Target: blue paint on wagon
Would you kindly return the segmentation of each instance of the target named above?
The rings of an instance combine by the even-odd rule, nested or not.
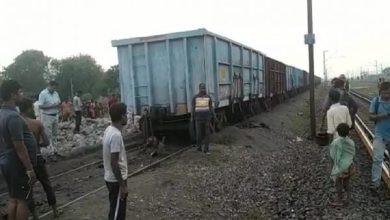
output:
[[[245,101],[265,96],[264,69],[264,54],[252,48],[214,33],[210,32],[204,29],[145,37],[117,40],[112,40],[112,46],[117,47],[119,64],[121,95],[124,102],[129,106],[129,110],[137,114],[142,114],[144,109],[157,108],[167,109],[167,115],[184,115],[190,112],[192,98],[198,91],[198,84],[202,82],[206,83],[209,94],[213,97],[215,107],[219,108],[228,106],[236,100],[241,100]]]

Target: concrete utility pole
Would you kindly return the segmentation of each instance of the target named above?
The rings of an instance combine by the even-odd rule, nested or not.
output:
[[[312,11],[312,0],[307,0],[308,22],[308,33],[305,37],[305,44],[308,44],[309,58],[309,74],[310,96],[310,116],[311,138],[315,139],[316,133],[316,121],[314,97],[314,55],[313,57],[314,51],[315,36],[313,33]]]
[[[324,83],[327,84],[328,79],[327,75],[326,62],[326,57],[325,57],[327,50],[324,50],[323,53],[323,64],[324,78]]]
[[[385,75],[383,71],[383,65],[381,63],[381,70],[380,75],[381,73],[382,77],[385,77]]]
[[[375,64],[376,70],[375,75],[379,74],[378,73],[378,62],[379,61],[375,60]]]

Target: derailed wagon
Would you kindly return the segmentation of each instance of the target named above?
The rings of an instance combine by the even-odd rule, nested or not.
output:
[[[180,130],[188,128],[189,117],[192,97],[198,92],[198,85],[202,82],[206,83],[207,90],[213,99],[213,104],[216,110],[218,122],[223,123],[230,119],[235,119],[247,113],[253,113],[269,107],[269,103],[275,103],[285,97],[287,92],[286,65],[265,55],[261,52],[237,42],[204,29],[198,30],[112,41],[112,45],[117,48],[118,54],[121,92],[122,100],[127,104],[130,111],[138,115],[144,115],[149,119],[146,127],[153,131]],[[215,127],[223,126],[220,124]]]

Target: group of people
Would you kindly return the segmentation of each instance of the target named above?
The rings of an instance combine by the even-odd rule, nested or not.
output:
[[[95,101],[93,98],[85,102],[87,103],[83,105],[80,95],[82,94],[82,91],[77,91],[72,101],[69,97],[61,103],[59,111],[60,120],[64,122],[73,120],[73,118],[77,119],[79,112],[84,117],[94,119],[106,116],[108,113],[109,107],[113,104],[118,102],[118,99],[116,95],[112,95],[109,97],[104,98],[104,100],[100,101]],[[36,106],[35,108],[37,117],[38,117],[40,109]],[[39,96],[36,102],[39,103]]]
[[[33,197],[33,185],[39,179],[46,193],[48,203],[52,207],[55,217],[59,214],[56,205],[56,199],[53,188],[52,188],[45,165],[45,160],[40,152],[41,147],[47,147],[52,144],[45,126],[52,126],[55,122],[54,118],[60,102],[58,96],[52,88],[54,84],[51,82],[48,88],[42,92],[40,99],[45,100],[39,107],[42,111],[41,119],[46,120],[45,124],[35,118],[33,101],[23,96],[22,88],[19,83],[13,80],[5,80],[0,87],[0,93],[3,104],[0,111],[0,166],[2,174],[7,185],[10,198],[7,211],[8,219],[13,220],[23,220],[27,219],[29,212],[33,213],[34,219],[38,219],[37,213],[35,209],[35,203]]]
[[[110,126],[105,130],[103,138],[103,148],[104,178],[109,194],[109,207],[108,220],[122,220],[126,219],[126,201],[128,192],[127,187],[127,173],[128,173],[126,152],[121,132],[123,128],[127,123],[127,108],[125,104],[121,103],[117,103],[112,105],[109,110],[109,114],[112,122]],[[207,93],[205,84],[201,83],[199,86],[199,93],[193,97],[192,104],[192,109],[191,120],[196,126],[197,142],[198,150],[208,154],[209,152],[209,145],[210,123],[212,118],[215,118],[211,97]],[[155,137],[149,137],[145,145],[143,150],[150,151],[150,155],[153,156],[158,153],[164,153],[164,138],[161,142]]]
[[[349,87],[344,75],[332,80],[332,87],[329,92],[323,108],[326,112],[325,116],[327,124],[327,133],[332,137],[328,150],[332,166],[330,178],[334,180],[337,192],[337,197],[335,205],[343,205],[343,189],[346,193],[347,197],[346,202],[348,202],[349,190],[349,179],[356,172],[355,143],[348,136],[350,129],[354,128],[354,119],[358,109],[358,105],[349,94]],[[383,161],[385,149],[389,146],[390,142],[390,82],[381,82],[379,90],[379,95],[372,100],[369,108],[370,116],[370,120],[375,121],[375,135],[373,143],[374,148],[373,153],[372,173],[370,189],[374,192],[377,192],[380,184],[382,169],[381,165]]]
[[[57,83],[53,81],[49,82],[48,87],[41,92],[37,104],[32,99],[24,97],[21,85],[15,80],[5,80],[0,87],[0,94],[2,102],[0,113],[0,169],[8,189],[9,199],[6,216],[0,217],[11,220],[26,220],[31,212],[34,219],[38,219],[33,196],[33,189],[37,180],[41,183],[46,194],[48,204],[52,207],[54,218],[60,214],[56,205],[56,197],[50,181],[46,167],[46,161],[41,152],[42,147],[52,148],[52,152],[56,152],[54,138],[58,123],[58,115],[61,102],[56,89]],[[125,148],[121,132],[123,127],[127,122],[127,106],[123,103],[112,102],[109,111],[112,123],[104,132],[103,143],[104,177],[109,192],[110,208],[109,219],[125,219],[127,188],[127,161]],[[77,120],[81,119],[82,104],[78,92],[73,101]],[[40,108],[37,115],[36,107]]]

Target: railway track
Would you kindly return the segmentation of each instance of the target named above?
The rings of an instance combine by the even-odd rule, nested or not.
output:
[[[362,141],[371,158],[373,158],[373,144],[374,134],[371,130],[362,119],[359,115],[355,115],[355,129],[358,135]],[[382,164],[382,177],[388,189],[390,190],[390,168],[389,164],[390,156],[388,151],[386,149],[385,154],[385,160]],[[369,98],[365,96],[354,91],[350,91],[350,95],[351,94],[356,97],[363,101],[369,105],[371,101]]]
[[[73,173],[79,171],[83,171],[81,170],[86,169],[95,165],[98,165],[103,163],[103,160],[100,159],[83,165],[79,167],[67,170],[59,173],[55,175],[49,177],[49,180],[54,181],[59,178]],[[127,153],[129,153],[133,152],[137,150],[136,146],[140,145],[142,143],[139,141],[136,141],[129,143],[124,147],[128,148]],[[2,192],[4,193],[0,193],[0,198],[4,197],[4,196],[8,195],[8,192]],[[40,185],[38,182],[37,185]]]
[[[128,173],[128,179],[140,174],[145,171],[156,166],[157,165],[183,152],[188,150],[188,149],[192,148],[192,145],[190,145],[175,151],[164,157],[154,161],[147,165],[140,168],[134,170]],[[59,209],[63,209],[74,204],[79,201],[106,188],[106,185],[100,185],[99,187],[95,187],[95,189],[89,191],[65,203],[57,205]],[[39,216],[39,219],[44,219],[49,216],[52,215],[52,211],[47,211]]]
[[[368,97],[353,90],[349,90],[351,91],[349,93],[365,102],[369,104],[371,101],[372,100]]]
[[[51,177],[53,186],[57,199],[57,206],[61,209],[65,208],[88,196],[93,194],[105,188],[106,186],[102,185],[102,160],[97,160],[74,169],[68,170]],[[151,168],[164,161],[189,149],[190,146],[184,148],[176,145],[167,145],[169,154],[163,157],[155,157],[151,158],[148,154],[138,154],[138,147],[140,143],[136,142],[133,144],[127,144],[127,147],[131,147],[127,151],[129,173],[128,176],[130,178],[139,174],[146,170]],[[52,213],[50,207],[44,202],[46,199],[46,195],[39,183],[37,189],[34,189],[34,198],[37,203],[36,208],[40,216],[39,219],[47,219]],[[7,193],[2,193],[0,197],[7,195]]]

